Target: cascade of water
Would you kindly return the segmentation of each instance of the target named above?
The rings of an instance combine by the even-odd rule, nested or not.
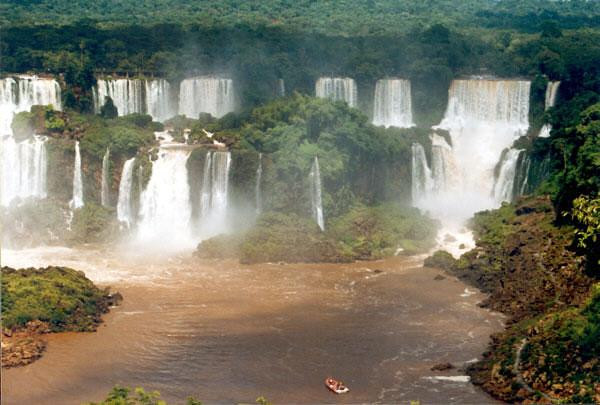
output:
[[[412,200],[414,205],[419,205],[421,201],[429,195],[433,188],[433,180],[431,171],[427,163],[425,151],[422,145],[416,142],[411,145],[412,154],[411,159],[411,182]]]
[[[134,220],[132,205],[132,198],[133,172],[135,160],[135,157],[127,160],[124,164],[120,179],[118,200],[117,209],[117,216],[119,221],[125,223],[128,228],[130,227]]]
[[[357,104],[357,88],[355,82],[352,78],[337,78],[323,77],[318,79],[315,86],[316,96],[322,98],[328,98],[334,100],[341,100],[346,102],[350,106],[355,107]]]
[[[434,203],[435,199],[431,199],[432,205],[426,208],[441,215],[465,219],[477,211],[492,208],[498,204],[494,196],[494,169],[500,159],[503,150],[509,148],[516,139],[528,129],[529,98],[530,82],[511,80],[454,80],[450,88],[448,108],[439,128],[448,129],[453,147],[444,146],[445,155],[441,158],[447,164],[444,170],[445,180],[445,191],[444,204]],[[433,174],[434,180],[441,175],[435,167],[440,167],[436,163],[435,153],[432,153],[434,163]],[[447,170],[451,165],[453,170]]]
[[[121,116],[136,113],[144,113],[144,109],[145,105],[143,101],[143,82],[139,79],[122,79],[110,80],[98,79],[96,88],[93,88],[94,106],[96,113],[100,113],[100,109],[105,103],[106,97],[110,97],[118,111],[118,115]]]
[[[411,94],[411,85],[409,80],[397,79],[383,79],[377,81],[375,89],[373,116],[373,124],[387,127],[391,126],[402,127],[409,127],[414,126],[412,117]]]
[[[109,161],[110,151],[108,147],[103,157],[102,164],[101,190],[101,204],[106,207],[110,206],[109,189]]]
[[[139,242],[153,242],[165,247],[186,247],[192,243],[190,236],[190,224],[191,214],[190,193],[188,181],[187,161],[190,155],[190,151],[179,147],[166,147],[161,146],[158,153],[158,158],[152,164],[152,173],[145,190],[142,191],[140,198],[140,215],[137,234]]]
[[[42,198],[46,197],[47,166],[46,137],[35,135],[28,139],[18,142],[13,136],[11,126],[14,115],[19,112],[29,111],[33,105],[52,105],[56,110],[61,110],[61,100],[60,87],[57,81],[53,79],[39,78],[35,76],[20,75],[15,77],[8,77],[0,80],[0,131],[2,170],[0,174],[1,194],[1,205],[8,205],[13,199],[31,197]]]
[[[511,148],[504,156],[500,164],[500,171],[494,187],[493,193],[495,201],[499,204],[505,201],[507,202],[511,202],[515,195],[515,181],[517,169],[517,164],[521,154],[524,152],[523,150]]]
[[[286,93],[285,88],[285,83],[283,79],[278,79],[278,96],[281,97],[285,97]]]
[[[311,206],[312,214],[314,218],[321,230],[324,230],[325,226],[324,221],[324,216],[322,202],[322,196],[321,181],[319,165],[317,156],[315,157],[309,176],[310,184]]]
[[[155,121],[162,122],[176,115],[176,106],[173,105],[170,85],[168,81],[164,79],[157,79],[153,80],[146,80],[145,83],[146,109],[146,113],[152,116]]]
[[[227,224],[228,190],[229,184],[229,174],[231,163],[231,152],[207,152],[204,165],[203,182],[201,191],[200,224],[201,222],[200,236],[206,238],[224,232]]]
[[[83,198],[83,187],[81,165],[81,157],[80,152],[79,141],[76,141],[75,148],[75,158],[73,180],[73,195],[69,205],[71,209],[75,209],[83,207],[84,203]]]
[[[262,174],[263,169],[262,166],[262,153],[259,153],[258,168],[257,166],[256,177],[255,194],[256,214],[260,214],[262,210],[261,190]]]
[[[219,118],[230,112],[234,111],[235,107],[235,99],[234,94],[233,81],[229,79],[206,76],[200,76],[183,80],[180,85],[179,102],[179,114],[183,114],[191,118],[198,118],[200,113],[209,113],[214,117]]]
[[[46,138],[41,136],[36,136],[18,143],[15,140],[13,136],[4,136],[0,137],[0,143],[2,163],[1,192],[1,204],[6,207],[16,198],[26,198],[30,197],[43,198],[47,196],[46,186],[47,176],[47,165]]]
[[[558,93],[558,89],[560,85],[560,81],[553,81],[548,82],[545,94],[545,110],[547,110],[555,105],[557,93]],[[544,138],[550,137],[551,125],[549,124],[544,124],[542,127],[538,136]]]

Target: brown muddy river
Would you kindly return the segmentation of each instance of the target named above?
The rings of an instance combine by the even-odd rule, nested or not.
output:
[[[96,333],[50,335],[48,349],[42,359],[26,367],[4,370],[2,376],[2,404],[78,404],[102,399],[115,384],[158,390],[169,403],[183,403],[190,394],[206,403],[252,403],[260,395],[275,403],[405,403],[417,399],[424,403],[491,403],[492,399],[465,379],[461,366],[479,356],[485,349],[490,334],[501,329],[502,317],[476,306],[483,296],[452,277],[434,281],[438,271],[421,267],[421,258],[394,258],[382,261],[341,264],[273,264],[246,266],[232,261],[199,261],[183,256],[167,259],[114,257],[107,251],[90,250],[49,249],[18,252],[3,252],[3,264],[17,266],[50,264],[67,265],[84,270],[91,279],[121,292],[124,297],[123,305],[112,310]],[[325,389],[323,379],[330,375],[343,380],[352,390],[338,397]],[[432,372],[430,368],[440,362],[451,362],[460,368],[444,372]]]

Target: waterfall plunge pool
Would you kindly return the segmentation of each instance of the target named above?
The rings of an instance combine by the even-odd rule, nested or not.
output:
[[[94,281],[120,291],[124,297],[122,306],[112,309],[96,333],[48,335],[49,345],[43,358],[26,367],[2,370],[2,404],[42,403],[53,404],[76,404],[103,398],[115,384],[158,390],[166,400],[181,404],[189,394],[206,402],[252,402],[261,395],[276,403],[373,402],[389,403],[419,399],[423,402],[492,403],[492,399],[465,379],[460,371],[434,372],[429,369],[437,363],[450,362],[460,367],[485,351],[490,334],[501,329],[503,317],[476,306],[483,294],[464,294],[466,285],[451,277],[435,280],[440,271],[422,267],[422,257],[396,257],[379,261],[344,264],[268,264],[245,266],[232,261],[201,261],[184,254],[169,257],[142,253],[118,252],[107,247],[86,249],[46,248],[2,252],[4,264],[15,266],[67,265],[84,271]],[[349,394],[335,398],[323,385],[323,380],[328,374],[343,379],[352,390]]]

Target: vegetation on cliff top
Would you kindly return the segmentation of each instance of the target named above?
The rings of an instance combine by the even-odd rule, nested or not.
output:
[[[390,203],[378,206],[355,206],[344,215],[329,220],[325,232],[321,231],[312,219],[300,217],[294,214],[272,212],[261,215],[255,225],[242,235],[220,236],[203,241],[199,245],[195,255],[204,258],[217,258],[230,257],[239,258],[242,263],[283,262],[345,262],[355,260],[371,260],[389,256],[401,251],[405,254],[412,254],[425,251],[432,247],[437,229],[437,223],[419,213],[417,209]]]

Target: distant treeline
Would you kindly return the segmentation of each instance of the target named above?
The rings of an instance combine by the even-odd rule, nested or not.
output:
[[[0,23],[4,26],[15,24],[69,24],[84,18],[100,22],[105,26],[158,23],[196,24],[212,28],[233,27],[242,24],[291,27],[296,30],[337,35],[376,35],[394,33],[405,33],[425,25],[439,23],[457,28],[497,28],[518,30],[524,32],[536,32],[545,21],[552,20],[562,29],[600,27],[600,2],[593,0],[550,1],[546,0],[432,0],[410,1],[388,0],[333,0],[325,1],[303,0],[132,0],[2,0],[0,4]]]
[[[352,37],[300,32],[290,28],[243,25],[231,28],[211,28],[200,25],[162,24],[147,26],[136,25],[105,28],[95,23],[81,21],[71,25],[22,25],[5,28],[1,39],[3,72],[44,72],[65,75],[69,85],[81,87],[84,93],[92,87],[94,74],[119,72],[134,75],[151,73],[172,79],[198,74],[218,73],[233,77],[236,81],[243,106],[250,108],[273,98],[278,93],[278,79],[284,79],[288,93],[295,90],[312,94],[316,78],[325,75],[348,76],[358,81],[359,93],[368,96],[376,79],[393,76],[411,79],[413,86],[413,106],[418,123],[425,125],[439,122],[447,100],[447,90],[452,79],[459,76],[477,74],[491,74],[502,77],[533,77],[540,74],[565,83],[560,92],[575,94],[582,85],[594,87],[597,83],[600,55],[600,30],[561,31],[557,25],[547,21],[538,34],[521,34],[504,31],[469,32],[452,29],[440,24],[417,28],[407,33]],[[75,105],[80,94],[75,92]]]

